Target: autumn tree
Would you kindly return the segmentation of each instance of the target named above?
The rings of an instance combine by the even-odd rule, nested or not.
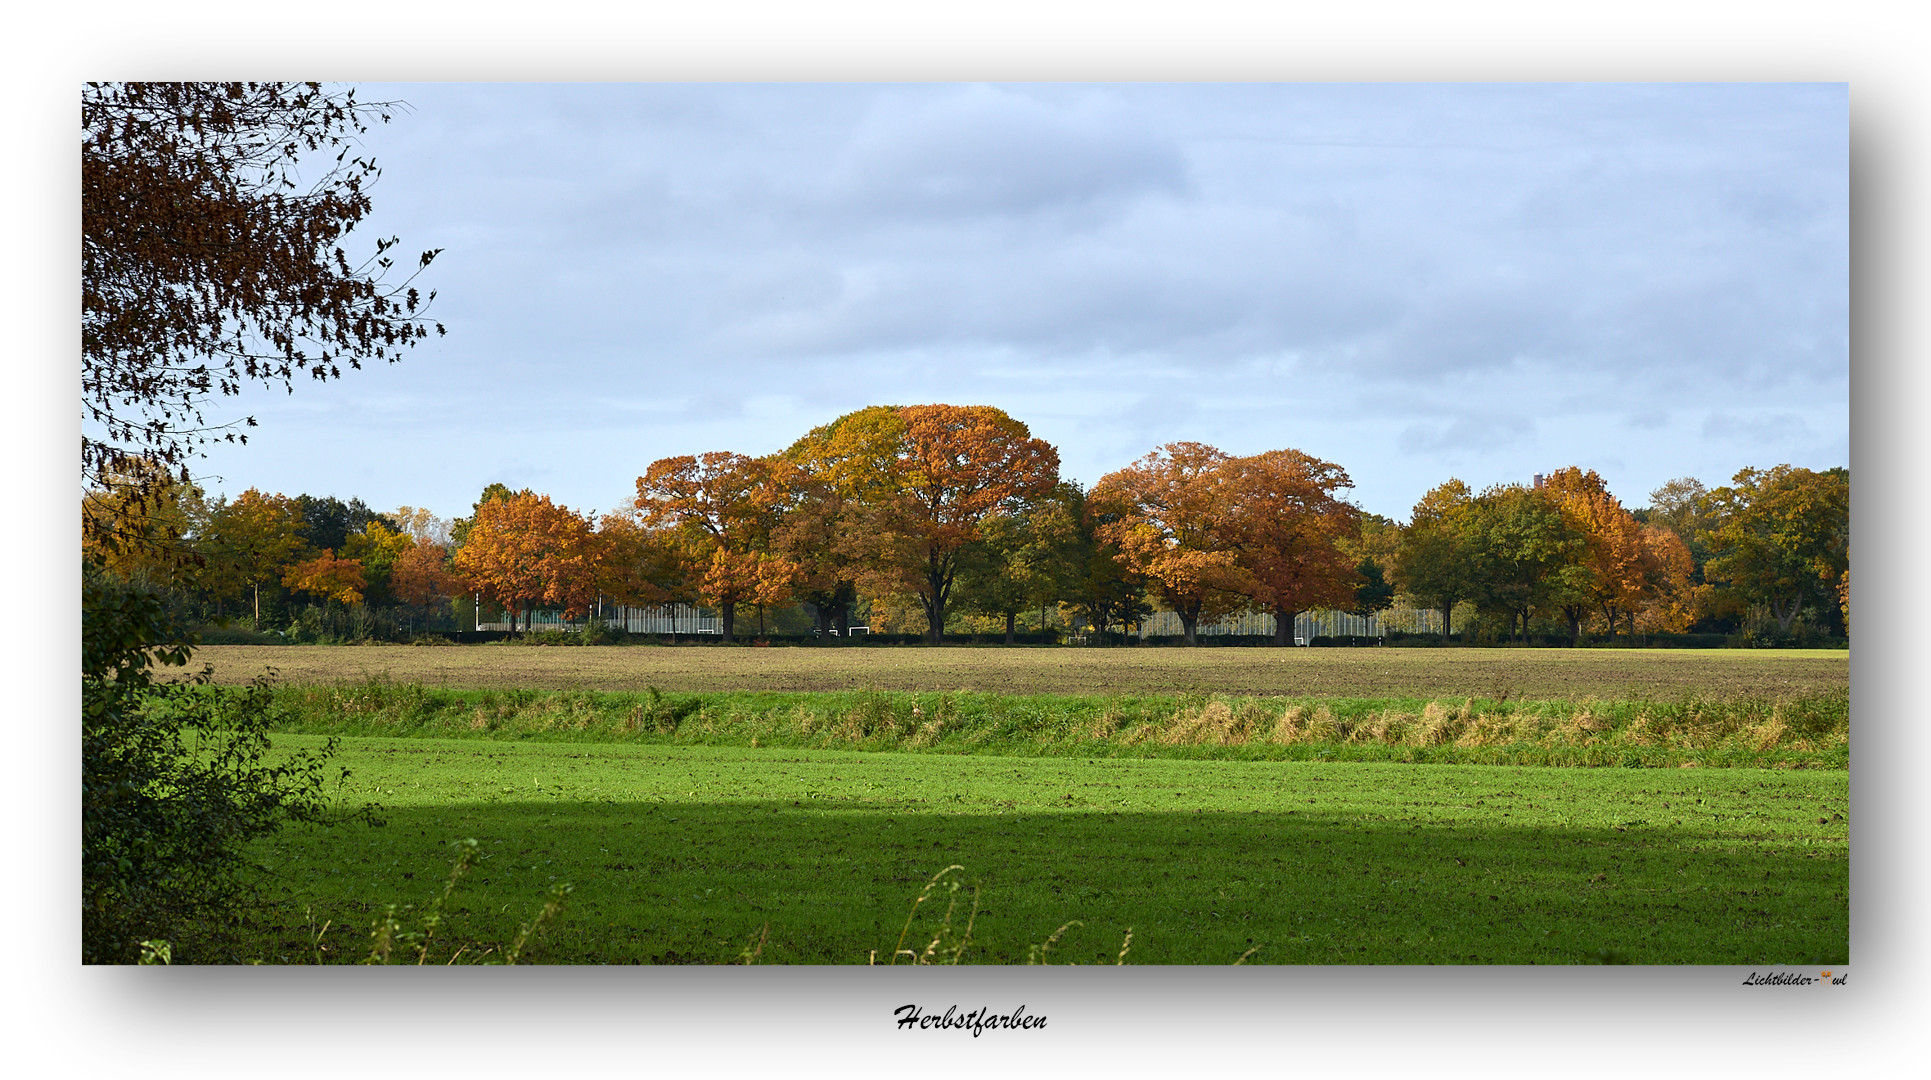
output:
[[[1450,640],[1453,607],[1474,595],[1475,583],[1472,572],[1472,555],[1465,527],[1474,499],[1466,483],[1453,478],[1426,493],[1411,511],[1410,523],[1400,534],[1393,577],[1398,588],[1420,606],[1442,613],[1441,634],[1444,645]]]
[[[400,529],[414,538],[418,543],[447,548],[452,545],[451,523],[426,509],[404,505],[388,516]]]
[[[552,502],[547,495],[523,494],[481,503],[467,532],[466,541],[456,554],[453,566],[470,587],[509,611],[512,633],[516,628],[516,611],[522,610],[525,630],[536,604],[563,608],[567,615],[583,615],[594,600],[599,553],[596,537],[588,519]]]
[[[809,431],[778,456],[785,467],[780,476],[784,502],[773,535],[773,546],[800,568],[794,595],[812,607],[821,638],[844,637],[849,631],[851,612],[862,591],[878,593],[903,588],[900,576],[892,568],[911,560],[910,540],[896,533],[894,517],[903,479],[898,468],[907,429],[899,408],[876,405],[847,414]]]
[[[368,187],[378,171],[357,143],[369,123],[389,120],[389,106],[357,103],[353,91],[329,92],[314,83],[89,83],[81,93],[82,471],[97,487],[139,478],[137,459],[186,481],[189,461],[211,440],[244,441],[254,419],[211,424],[205,415],[211,398],[237,395],[249,383],[292,388],[296,376],[329,380],[366,362],[394,362],[433,327],[424,314],[434,294],[420,295],[412,282],[437,252],[411,260],[401,281],[389,280],[396,238],[378,239],[367,256],[349,257],[345,237],[372,210]]]
[[[1712,586],[1698,582],[1693,555],[1688,545],[1673,528],[1658,523],[1643,526],[1643,541],[1649,551],[1650,579],[1643,602],[1631,616],[1632,626],[1645,632],[1683,633],[1688,630],[1705,609]]]
[[[697,581],[699,596],[719,608],[724,641],[733,641],[736,607],[746,603],[766,606],[785,601],[798,574],[798,564],[771,550],[771,532],[783,492],[774,475],[778,467],[773,461],[726,452],[712,452],[698,456],[684,455],[654,461],[637,481],[635,507],[640,521],[646,528],[677,529],[686,542],[685,561]]]
[[[1766,470],[1746,468],[1736,473],[1731,484],[1708,492],[1709,540],[1715,553],[1706,566],[1708,576],[1733,588],[1751,602],[1763,605],[1787,633],[1807,602],[1834,607],[1848,564],[1850,484],[1848,470],[1840,467],[1818,472],[1785,464]]]
[[[260,586],[276,583],[303,547],[301,514],[294,500],[279,494],[265,494],[253,487],[216,507],[210,518],[210,563],[230,569],[239,583],[251,591],[255,623],[259,627],[261,617]]]
[[[1358,531],[1358,509],[1335,495],[1352,484],[1342,467],[1287,448],[1225,462],[1228,529],[1240,573],[1240,590],[1256,604],[1276,617],[1275,645],[1292,645],[1294,621],[1299,612],[1312,609],[1346,609],[1353,606],[1361,579],[1343,544]]]
[[[1186,644],[1197,644],[1197,626],[1242,609],[1249,584],[1237,558],[1238,530],[1230,513],[1234,504],[1228,489],[1227,455],[1215,448],[1194,442],[1175,442],[1146,455],[1128,467],[1102,477],[1089,495],[1089,505],[1111,520],[1101,530],[1102,538],[1117,548],[1124,567],[1180,618]]]
[[[1397,522],[1378,514],[1363,512],[1358,515],[1357,532],[1351,537],[1343,537],[1338,543],[1343,553],[1355,562],[1355,570],[1360,579],[1351,604],[1341,610],[1366,618],[1386,610],[1393,604],[1397,589],[1388,574],[1397,561],[1402,530]]]
[[[293,590],[306,593],[324,601],[332,600],[345,605],[358,604],[363,601],[366,584],[363,565],[359,560],[336,556],[333,551],[326,549],[313,557],[294,564],[283,574],[282,585]]]
[[[811,459],[834,493],[854,504],[853,518],[864,536],[866,575],[873,589],[915,596],[927,619],[926,641],[941,644],[946,615],[965,546],[979,539],[982,523],[1050,492],[1057,481],[1058,453],[1049,443],[1032,437],[1026,425],[994,407],[937,405],[873,407],[839,418],[786,456]]]
[[[400,602],[423,609],[425,614],[431,609],[446,602],[464,590],[465,582],[450,568],[451,554],[447,548],[413,535],[391,563],[388,585],[391,595]]]
[[[401,556],[416,545],[414,538],[407,533],[391,527],[387,520],[377,517],[346,538],[342,548],[343,557],[353,558],[362,563],[372,603],[385,603],[391,594],[390,582],[394,566]]]
[[[82,299],[81,468],[84,485],[156,510],[165,501],[163,481],[189,483],[189,461],[214,439],[243,441],[252,418],[225,425],[203,417],[211,399],[235,395],[250,382],[292,389],[297,373],[326,380],[366,361],[393,361],[428,332],[427,304],[408,281],[385,282],[395,239],[377,240],[373,257],[351,261],[341,240],[371,209],[366,183],[376,172],[373,162],[351,154],[368,118],[387,120],[385,112],[309,83],[90,83],[81,90]],[[81,746],[82,959],[86,962],[130,962],[144,937],[173,937],[196,921],[235,920],[245,845],[290,821],[328,822],[321,765],[330,751],[269,754],[269,693],[261,686],[235,695],[150,676],[153,666],[186,664],[193,642],[171,625],[154,590],[112,577],[96,558],[83,571]],[[152,540],[116,527],[151,513],[83,516],[84,531],[96,553]],[[434,257],[428,251],[410,269],[411,277]]]
[[[599,523],[600,558],[598,564],[597,588],[600,595],[619,605],[644,607],[695,600],[696,590],[688,585],[674,547],[662,533],[645,529],[632,513],[611,513],[603,516]]]
[[[1542,489],[1554,500],[1572,530],[1583,540],[1572,564],[1556,571],[1564,577],[1558,604],[1569,626],[1572,645],[1580,643],[1582,612],[1591,607],[1601,612],[1613,638],[1619,618],[1633,621],[1635,612],[1649,602],[1664,573],[1642,524],[1608,490],[1598,473],[1568,466],[1548,476]]]
[[[98,564],[122,579],[143,578],[161,584],[175,581],[185,567],[198,557],[191,545],[197,522],[205,517],[201,488],[172,475],[153,463],[135,461],[123,472],[111,473],[101,487],[84,492],[81,503],[83,557]]]
[[[866,505],[845,495],[801,453],[802,462],[788,455],[801,449],[796,444],[783,460],[783,504],[771,537],[772,550],[798,567],[792,594],[811,607],[819,638],[825,640],[845,637],[849,633],[851,612],[858,598],[858,584],[875,551],[866,523],[869,515]]]

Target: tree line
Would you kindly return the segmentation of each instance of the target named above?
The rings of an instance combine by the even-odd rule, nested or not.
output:
[[[1058,451],[996,407],[932,405],[863,408],[812,430],[780,453],[757,457],[725,451],[668,457],[648,465],[623,509],[592,518],[536,492],[491,484],[465,516],[448,522],[416,507],[378,514],[359,501],[248,492],[208,501],[191,484],[170,480],[105,488],[85,495],[86,536],[134,532],[154,541],[91,552],[112,567],[173,544],[194,554],[175,587],[216,617],[277,615],[345,628],[353,619],[432,626],[475,596],[525,631],[537,609],[582,617],[604,606],[702,605],[718,612],[724,640],[736,639],[743,609],[803,604],[822,635],[845,634],[857,608],[894,603],[918,612],[931,643],[960,612],[1002,618],[1009,643],[1022,612],[1053,610],[1101,632],[1135,626],[1154,610],[1174,612],[1190,645],[1201,627],[1244,611],[1273,615],[1276,644],[1289,644],[1296,614],[1317,609],[1372,615],[1399,601],[1438,613],[1442,639],[1451,638],[1459,611],[1515,641],[1552,629],[1576,644],[1588,636],[1757,628],[1772,638],[1810,631],[1845,636],[1848,616],[1848,470],[1745,469],[1714,490],[1686,477],[1659,487],[1646,507],[1627,509],[1594,472],[1573,468],[1477,492],[1454,478],[1423,495],[1405,524],[1363,511],[1345,496],[1354,485],[1342,467],[1290,448],[1240,457],[1197,442],[1171,442],[1086,488],[1058,476]],[[157,490],[162,495],[116,501],[115,490]]]

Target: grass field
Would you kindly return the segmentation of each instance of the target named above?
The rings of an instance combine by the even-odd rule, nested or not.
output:
[[[263,845],[275,916],[255,929],[254,954],[272,962],[359,961],[381,903],[423,905],[443,887],[455,838],[476,837],[486,856],[457,888],[430,963],[500,950],[558,881],[576,888],[529,958],[550,963],[727,963],[755,950],[759,962],[850,964],[889,960],[916,894],[943,867],[980,888],[965,962],[1020,963],[1067,922],[1047,961],[1113,964],[1130,929],[1128,963],[1478,963],[1843,964],[1848,956],[1848,775],[1845,771],[1558,769],[1354,763],[1075,759],[530,741],[348,738],[343,745],[354,797],[379,800],[386,826],[288,832]],[[936,934],[948,895],[922,906],[907,943],[920,949]],[[952,927],[965,929],[971,890],[960,892]],[[308,747],[320,737],[284,735],[277,742]]]
[[[1130,648],[810,647],[774,648],[703,646],[542,647],[506,644],[482,646],[205,646],[196,651],[196,661],[212,663],[218,682],[247,682],[271,665],[287,683],[361,682],[374,675],[434,686],[557,690],[802,691],[869,689],[904,691],[973,691],[1004,694],[1159,694],[1290,695],[1308,697],[1499,697],[1560,700],[1804,695],[1849,689],[1849,654],[1845,651],[1721,650]]]
[[[1568,650],[554,647],[208,647],[197,652],[229,684],[278,669],[278,745],[309,746],[341,736],[351,802],[373,798],[388,824],[285,833],[260,846],[272,906],[248,931],[247,954],[273,962],[356,961],[368,956],[370,924],[392,903],[405,927],[443,887],[457,839],[475,837],[483,857],[457,886],[428,962],[499,956],[558,882],[576,889],[526,958],[557,963],[855,963],[891,960],[915,898],[945,867],[958,866],[918,910],[906,945],[922,949],[947,924],[965,962],[1024,963],[1049,941],[1048,961],[1091,963],[1131,963],[1847,963],[1849,656],[1842,652]]]

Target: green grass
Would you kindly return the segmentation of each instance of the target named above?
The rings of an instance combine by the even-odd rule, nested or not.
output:
[[[980,888],[965,962],[1018,963],[1068,921],[1048,960],[1113,964],[1130,928],[1130,964],[1263,963],[1586,963],[1606,958],[1660,964],[1846,963],[1848,950],[1848,773],[1842,770],[1594,769],[921,753],[595,741],[576,739],[346,737],[339,760],[354,771],[347,796],[381,803],[386,826],[284,832],[256,849],[269,872],[270,914],[250,928],[252,954],[274,963],[312,960],[319,926],[325,961],[366,957],[369,928],[386,903],[425,905],[442,889],[458,837],[478,838],[485,856],[451,897],[437,963],[462,944],[470,958],[510,941],[557,882],[575,885],[568,907],[545,927],[529,958],[550,963],[726,963],[757,949],[760,962],[850,964],[889,958],[916,895],[946,865]],[[945,907],[943,896],[921,907],[909,944],[929,940]],[[320,735],[281,735],[278,745],[314,746]],[[970,910],[970,892],[960,894],[955,930]]]
[[[1766,697],[1680,697],[1662,700],[1373,697],[1235,697],[1205,694],[1120,696],[881,691],[660,693],[505,689],[457,690],[372,678],[361,682],[279,688],[280,730],[311,734],[502,739],[1039,756],[1398,762],[1561,766],[1846,768],[1849,750],[1848,690]]]

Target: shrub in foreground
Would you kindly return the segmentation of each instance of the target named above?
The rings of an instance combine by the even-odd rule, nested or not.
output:
[[[176,958],[210,946],[218,923],[243,909],[243,844],[292,821],[321,822],[334,818],[325,801],[324,764],[335,742],[265,765],[274,695],[263,679],[245,688],[209,687],[207,669],[183,681],[156,681],[154,667],[186,665],[193,642],[169,617],[158,592],[89,567],[83,574],[82,677],[82,960],[88,963],[130,963],[161,948]]]

